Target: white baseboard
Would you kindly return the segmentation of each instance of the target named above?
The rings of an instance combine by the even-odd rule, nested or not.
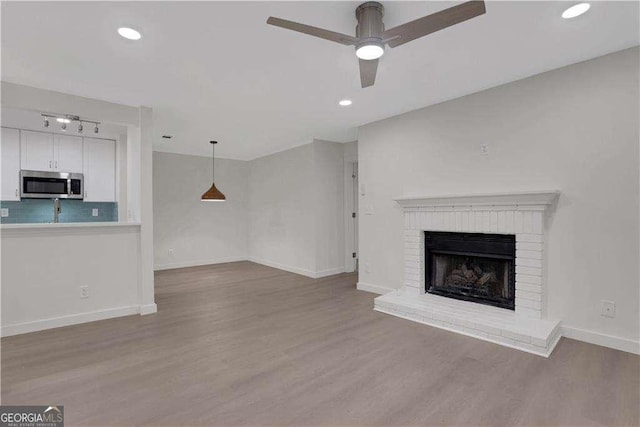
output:
[[[3,337],[33,332],[49,329],[112,318],[137,314],[141,312],[141,307],[134,305],[90,312],[28,322],[11,325],[4,325],[1,329],[1,336]]]
[[[382,295],[390,292],[396,290],[396,289],[377,285],[369,284],[361,282],[357,282],[357,289],[360,290],[378,294]]]
[[[157,305],[154,303],[150,304],[142,305],[139,308],[139,312],[141,315],[145,315],[152,314],[157,312]]]
[[[275,262],[257,258],[253,257],[249,257],[248,260],[255,263],[301,275],[312,278],[320,278],[342,273],[344,272],[344,266],[320,271],[314,271]]]
[[[312,278],[315,278],[315,272],[310,270],[296,267],[279,263],[266,260],[260,259],[253,257],[249,257],[248,260],[255,263],[278,269],[290,272]]]
[[[563,336],[569,338],[589,343],[635,354],[640,354],[640,342],[620,337],[600,333],[564,325],[561,327]]]
[[[345,271],[344,267],[338,267],[336,268],[319,271],[315,273],[315,278],[320,278],[334,275],[344,273]]]
[[[217,264],[224,263],[241,261],[245,261],[248,259],[245,255],[241,257],[225,257],[205,260],[187,261],[171,263],[163,264],[158,264],[154,266],[154,271],[158,271],[170,269],[182,268],[198,266]]]

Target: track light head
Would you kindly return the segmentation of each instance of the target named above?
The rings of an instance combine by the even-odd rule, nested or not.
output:
[[[44,122],[43,124],[45,128],[48,128],[49,126],[49,121],[48,117],[44,117]]]
[[[78,133],[82,133],[83,131],[83,125],[81,121],[78,126]]]
[[[99,129],[97,123],[94,128],[94,133],[97,134],[99,133]]]
[[[63,122],[61,125],[61,129],[64,131],[66,131],[67,125],[67,124]]]

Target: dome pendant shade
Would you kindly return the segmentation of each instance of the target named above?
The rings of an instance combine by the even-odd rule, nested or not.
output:
[[[216,188],[215,183],[212,183],[212,184],[209,190],[208,190],[202,195],[201,200],[204,201],[225,201],[226,199],[225,195]]]
[[[212,145],[212,184],[210,188],[201,196],[201,201],[213,201],[224,202],[226,199],[225,195],[216,188],[215,183],[215,173],[214,169],[215,165],[215,154],[214,152],[215,144],[217,144],[217,141],[209,141]]]

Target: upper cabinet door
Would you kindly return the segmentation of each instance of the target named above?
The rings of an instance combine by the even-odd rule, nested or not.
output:
[[[53,166],[55,171],[65,172],[82,173],[83,169],[83,144],[82,137],[54,134],[54,162]]]
[[[20,183],[19,179],[20,163],[20,131],[16,129],[2,128],[1,131],[0,148],[1,169],[1,183],[0,200],[7,201],[13,201],[20,200],[20,194],[19,189]]]
[[[116,146],[114,140],[107,140],[84,137],[84,165],[83,169],[85,194],[84,201],[91,202],[116,202]]]
[[[20,132],[21,144],[20,152],[21,158],[21,169],[40,171],[52,171],[54,166],[53,157],[53,134],[41,132],[23,130]]]

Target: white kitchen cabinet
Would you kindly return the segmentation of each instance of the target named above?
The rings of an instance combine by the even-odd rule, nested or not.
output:
[[[1,129],[0,149],[1,167],[1,181],[0,200],[7,201],[15,201],[20,200],[20,182],[19,178],[20,166],[20,131],[17,129],[5,128]]]
[[[83,173],[83,141],[81,137],[65,135],[54,134],[54,147],[53,170],[63,172]]]
[[[53,134],[49,133],[23,130],[20,133],[20,159],[21,169],[27,170],[44,171],[50,171],[54,170],[54,153]]]
[[[116,144],[114,140],[109,140],[84,137],[84,145],[83,166],[85,197],[83,201],[92,202],[116,202]]]

